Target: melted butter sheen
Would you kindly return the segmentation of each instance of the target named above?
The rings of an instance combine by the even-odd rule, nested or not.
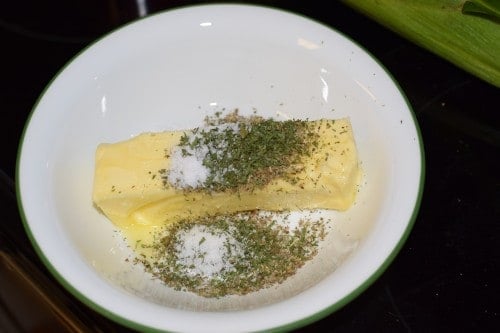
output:
[[[95,157],[95,170],[93,192],[93,202],[111,221],[125,232],[130,242],[134,243],[139,240],[148,242],[155,228],[184,219],[216,214],[226,214],[257,209],[271,211],[319,209],[346,210],[354,203],[361,174],[358,163],[358,158],[353,134],[349,118],[335,120],[322,119],[310,122],[311,127],[319,136],[319,143],[316,150],[305,159],[301,171],[293,177],[296,181],[290,181],[283,178],[276,179],[262,188],[236,193],[228,191],[207,193],[199,192],[187,192],[166,184],[163,177],[171,164],[168,154],[177,144],[185,131],[170,131],[158,133],[145,133],[131,139],[116,143],[103,143],[98,146]]]

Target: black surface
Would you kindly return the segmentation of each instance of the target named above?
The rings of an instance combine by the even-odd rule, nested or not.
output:
[[[500,252],[498,246],[500,239],[499,199],[500,185],[499,131],[500,90],[470,75],[429,52],[414,45],[341,4],[322,2],[259,1],[255,2],[286,9],[315,19],[345,34],[375,56],[392,74],[406,95],[416,115],[423,137],[426,161],[426,179],[421,209],[412,232],[402,250],[384,274],[358,298],[335,313],[298,331],[373,332],[456,332],[483,332],[500,330]],[[33,106],[45,87],[64,64],[95,39],[136,17],[134,1],[82,1],[25,1],[4,3],[0,15],[0,39],[3,47],[0,55],[1,77],[2,129],[1,186],[2,196],[1,249],[9,253],[20,253],[32,262],[63,296],[63,302],[94,331],[127,331],[90,310],[66,293],[44,269],[23,232],[14,196],[13,183],[17,150],[23,128]],[[148,1],[151,11],[208,1]]]

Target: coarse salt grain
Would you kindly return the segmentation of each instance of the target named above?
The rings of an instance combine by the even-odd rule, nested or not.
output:
[[[236,258],[243,255],[242,245],[237,241],[228,233],[221,230],[214,230],[204,225],[194,225],[191,229],[181,231],[177,236],[178,240],[175,250],[176,250],[179,264],[186,275],[191,277],[198,276],[205,278],[214,278],[222,273],[229,272],[234,270],[234,266],[231,262],[231,258]]]
[[[222,132],[228,130],[235,132],[239,131],[239,125],[232,122],[228,124],[222,124],[215,126],[208,126],[195,131],[187,136],[188,145],[179,146],[175,146],[172,150],[170,155],[171,163],[168,173],[167,179],[170,184],[175,187],[185,189],[202,187],[210,174],[210,170],[203,164],[204,160],[208,153],[215,154],[216,158],[221,158],[224,146],[215,147],[211,144],[203,145],[196,145],[194,148],[190,146],[195,140],[201,140],[204,132],[213,131]],[[212,175],[215,182],[220,181],[222,177],[222,172],[233,171],[230,167],[228,170],[217,170],[216,174]]]
[[[185,188],[195,188],[201,186],[206,180],[209,174],[209,170],[203,165],[203,160],[206,154],[206,148],[194,150],[186,148],[183,153],[183,148],[177,146],[172,150],[171,157],[171,166],[168,175],[168,182],[176,187]]]

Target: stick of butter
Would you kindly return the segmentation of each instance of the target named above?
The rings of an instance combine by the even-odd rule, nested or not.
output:
[[[138,226],[160,226],[187,218],[218,214],[252,210],[282,211],[287,210],[322,209],[346,210],[352,205],[355,199],[361,175],[353,132],[348,118],[334,120],[326,119],[310,121],[301,121],[307,124],[309,134],[314,134],[314,144],[310,144],[298,162],[288,168],[293,175],[281,174],[268,180],[261,186],[232,188],[207,191],[199,188],[187,187],[180,187],[171,180],[175,169],[178,174],[187,176],[194,171],[187,165],[179,168],[178,162],[174,156],[180,151],[184,152],[185,157],[193,157],[191,153],[179,148],[184,141],[185,147],[190,147],[185,138],[195,138],[194,134],[199,130],[177,131],[168,131],[157,133],[144,133],[125,141],[114,143],[103,143],[98,146],[95,156],[95,170],[93,190],[93,202],[113,223],[122,228]],[[244,140],[251,127],[245,127],[244,131],[237,132]],[[262,145],[265,152],[265,145],[275,145],[274,139]],[[195,140],[191,139],[191,148]],[[224,166],[228,170],[232,167]]]

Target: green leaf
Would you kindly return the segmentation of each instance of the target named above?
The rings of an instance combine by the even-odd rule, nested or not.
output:
[[[465,2],[462,8],[462,13],[467,14],[479,14],[496,20],[500,19],[500,1],[496,0],[495,1],[481,0],[471,0]]]
[[[462,69],[495,86],[500,87],[500,24],[498,19],[484,19],[484,13],[473,15],[466,15],[462,12],[466,1],[452,0],[414,0],[410,1],[394,0],[341,0],[347,5],[407,39],[454,64]],[[488,1],[474,1],[474,5],[482,4],[482,10],[488,7],[489,18],[491,18],[491,13],[496,13],[500,4],[498,0]]]

